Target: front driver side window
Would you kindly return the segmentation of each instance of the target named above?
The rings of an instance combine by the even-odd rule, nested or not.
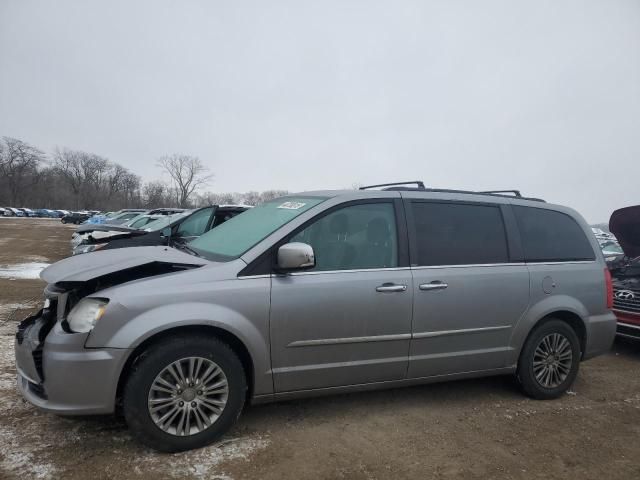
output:
[[[398,267],[398,247],[394,207],[392,203],[366,203],[342,208],[328,214],[311,224],[291,238],[289,242],[302,242],[311,245],[314,249],[316,261],[315,271],[347,270]]]

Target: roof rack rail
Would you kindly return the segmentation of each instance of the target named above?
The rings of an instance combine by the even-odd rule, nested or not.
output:
[[[424,190],[426,185],[421,181],[409,181],[405,182],[386,183],[374,185],[371,185],[359,187],[359,190],[363,190],[381,187],[388,187],[405,185],[416,184],[418,188]]]
[[[382,187],[382,190],[391,191],[418,191],[440,193],[473,194],[471,195],[486,195],[498,197],[515,198],[525,200],[541,202],[545,202],[545,200],[531,197],[524,197],[519,190],[501,190],[479,191],[473,191],[449,189],[426,188],[423,181],[410,181],[408,182],[399,182],[365,186],[360,187],[359,190],[364,190]],[[406,185],[416,184],[416,187],[410,187]]]
[[[492,190],[488,191],[479,191],[474,193],[483,194],[502,194],[511,193],[516,197],[522,197],[521,192],[518,190]]]

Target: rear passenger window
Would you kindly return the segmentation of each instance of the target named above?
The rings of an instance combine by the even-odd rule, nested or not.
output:
[[[426,202],[412,202],[412,208],[415,225],[417,249],[417,265],[422,266],[488,264],[509,262],[509,257],[506,236],[502,215],[499,207],[481,205]]]
[[[594,260],[595,256],[592,248],[582,229],[572,217],[563,213],[551,210],[530,207],[514,206],[513,208],[521,235],[525,258],[528,262]]]

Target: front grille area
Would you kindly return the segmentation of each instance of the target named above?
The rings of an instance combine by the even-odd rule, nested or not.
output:
[[[637,289],[614,288],[614,309],[617,310],[640,314],[640,290]]]
[[[37,348],[39,349],[34,350],[32,354],[35,366],[40,376],[40,378],[44,379],[43,362],[43,354],[42,347]]]
[[[624,336],[636,338],[640,339],[640,328],[630,325],[618,323],[617,328],[617,333]]]
[[[48,398],[45,390],[44,385],[40,384],[33,383],[29,381],[27,381],[29,390],[35,395],[41,398],[46,400]]]

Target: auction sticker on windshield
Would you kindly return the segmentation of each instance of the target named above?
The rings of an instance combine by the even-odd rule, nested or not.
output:
[[[296,210],[301,208],[305,206],[306,204],[307,203],[297,202],[284,202],[284,203],[277,207],[277,208],[284,209]]]

